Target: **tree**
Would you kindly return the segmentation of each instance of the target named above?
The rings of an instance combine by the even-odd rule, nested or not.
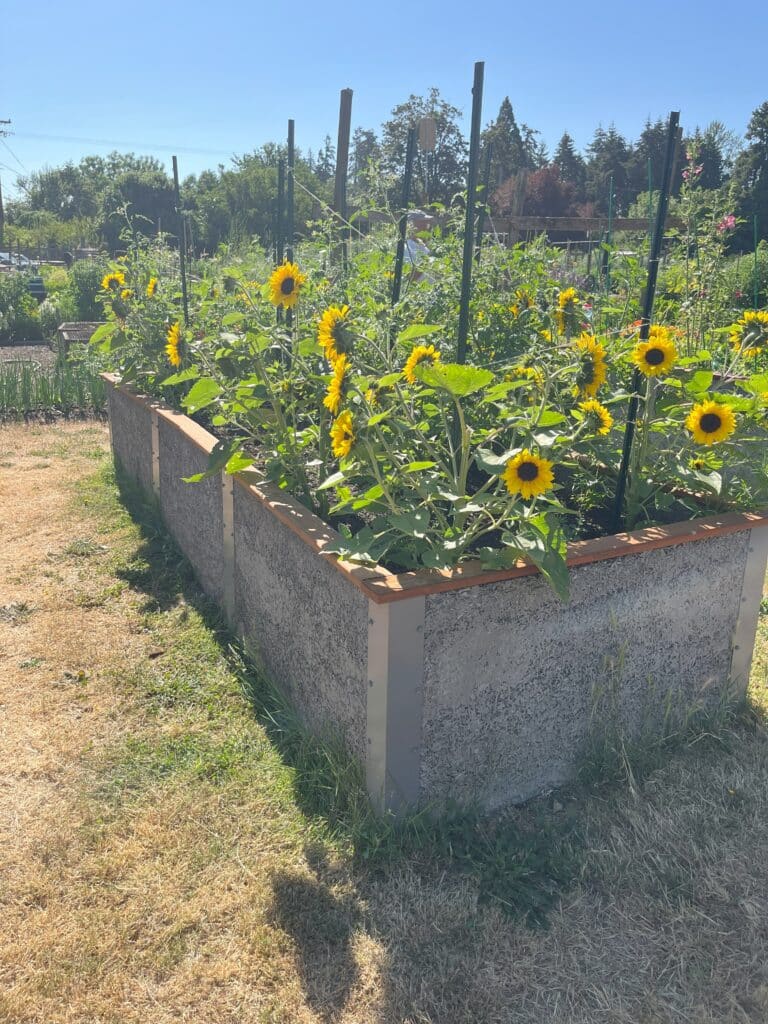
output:
[[[616,130],[614,125],[610,125],[608,131],[598,128],[588,149],[589,159],[587,166],[587,198],[593,201],[600,212],[606,212],[608,208],[608,194],[611,177],[613,178],[614,214],[626,209],[631,198],[629,186],[629,165],[632,152],[626,140]]]
[[[421,117],[430,116],[436,121],[436,141],[434,154],[426,155],[416,148],[412,193],[413,201],[422,206],[434,200],[449,204],[456,193],[466,189],[466,170],[467,144],[457,123],[462,111],[444,101],[436,88],[431,88],[427,97],[411,95],[408,100],[393,109],[391,119],[382,125],[382,165],[385,171],[400,179],[403,175],[408,128],[416,127]]]
[[[526,193],[524,207],[524,214],[532,216],[544,216],[555,217],[567,215],[571,210],[574,194],[574,187],[569,183],[561,180],[558,169],[555,163],[532,172],[528,177],[526,184]]]
[[[335,148],[332,144],[330,135],[326,135],[324,145],[319,151],[316,158],[313,169],[316,176],[322,183],[328,181],[335,176],[336,157]]]
[[[745,136],[751,143],[737,156],[733,170],[733,184],[737,215],[745,221],[731,242],[734,248],[748,249],[752,247],[753,235],[752,231],[753,217],[757,214],[759,238],[768,238],[768,100],[753,112]]]
[[[510,100],[506,96],[500,106],[497,118],[488,125],[481,134],[481,144],[483,153],[488,146],[492,145],[490,182],[491,188],[496,188],[508,179],[524,170],[534,170],[546,164],[546,152],[543,145],[536,140],[539,133],[525,124],[518,126]]]
[[[648,118],[628,162],[627,168],[631,194],[627,198],[625,209],[636,199],[638,194],[648,192],[648,173],[650,160],[651,191],[658,191],[662,180],[667,141],[668,127],[663,119],[657,119],[654,123]],[[681,168],[678,160],[677,181],[673,183],[673,192],[679,185]]]
[[[586,181],[586,164],[582,157],[576,152],[572,137],[565,131],[559,142],[552,163],[557,170],[560,180],[572,186],[574,198],[578,201],[583,200]]]

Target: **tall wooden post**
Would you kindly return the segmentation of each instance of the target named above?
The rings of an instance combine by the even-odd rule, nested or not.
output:
[[[470,145],[462,272],[456,358],[459,363],[465,363],[469,322],[469,307],[471,292],[471,280],[474,240],[474,224],[480,141],[480,129],[484,73],[484,62],[476,62],[474,68],[473,99],[470,138]]]
[[[178,165],[177,157],[173,154],[172,159],[174,186],[175,203],[178,220],[178,230],[183,309],[184,323],[186,327],[189,321],[186,264],[186,231],[180,197]]]
[[[339,120],[337,142],[333,208],[343,223],[347,221],[347,188],[352,102],[353,91],[347,88],[341,90],[340,97]],[[342,241],[340,248],[342,263],[346,264],[347,256],[346,242]]]

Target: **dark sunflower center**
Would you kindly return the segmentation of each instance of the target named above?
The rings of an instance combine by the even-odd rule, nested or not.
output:
[[[352,347],[352,337],[343,320],[338,320],[331,329],[331,333],[336,349],[341,353],[348,353]]]
[[[665,355],[662,349],[656,348],[652,348],[647,350],[644,356],[645,361],[652,366],[657,366],[664,362]]]
[[[716,413],[711,412],[705,414],[701,417],[699,425],[701,430],[705,433],[714,433],[722,426],[722,418]]]
[[[594,381],[595,373],[595,365],[591,356],[586,356],[582,359],[580,376],[583,383],[590,384]]]
[[[283,279],[281,283],[280,287],[282,294],[286,295],[290,295],[293,291],[295,282],[293,277],[289,276]]]
[[[517,472],[519,479],[525,482],[529,482],[535,480],[539,474],[539,468],[537,464],[533,462],[522,462],[518,467]]]

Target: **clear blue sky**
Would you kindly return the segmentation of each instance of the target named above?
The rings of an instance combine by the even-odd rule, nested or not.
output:
[[[133,0],[122,4],[91,0],[0,0],[0,118],[11,118],[13,134],[0,145],[0,173],[6,193],[13,193],[14,174],[117,149],[153,154],[170,166],[170,154],[178,153],[182,176],[218,165],[265,142],[284,138],[287,118],[295,118],[297,146],[317,150],[327,132],[335,142],[340,88],[353,88],[353,125],[377,129],[397,103],[437,85],[445,99],[463,109],[467,134],[474,61],[485,60],[484,125],[494,117],[505,94],[510,97],[517,118],[539,130],[551,151],[566,128],[583,150],[598,124],[613,123],[632,140],[646,121],[678,108],[687,131],[717,119],[742,136],[753,109],[768,99],[765,52],[768,29],[768,3],[750,0],[730,4],[649,0],[645,4],[581,2],[450,2],[354,4],[227,0],[217,3]]]

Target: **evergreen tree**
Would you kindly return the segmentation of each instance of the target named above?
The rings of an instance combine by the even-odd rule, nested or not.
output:
[[[536,139],[539,133],[524,124],[518,126],[510,100],[506,96],[500,106],[497,118],[488,125],[481,134],[481,144],[483,152],[488,145],[492,145],[490,183],[492,188],[498,187],[509,178],[524,170],[534,170],[545,165],[547,160],[545,147]]]
[[[381,155],[380,147],[374,131],[359,127],[354,130],[351,142],[350,169],[350,175],[352,190],[358,194],[368,191],[373,181],[374,168]]]
[[[556,149],[552,163],[557,170],[561,182],[569,184],[572,188],[574,201],[581,201],[584,197],[586,178],[586,165],[581,155],[576,152],[572,138],[566,130],[561,138]]]
[[[588,149],[589,159],[587,166],[587,196],[601,212],[607,212],[609,203],[609,182],[613,177],[614,213],[619,213],[627,207],[630,196],[629,183],[629,166],[633,152],[624,137],[619,134],[612,123],[606,132],[599,126]]]
[[[335,148],[332,144],[330,135],[326,135],[323,147],[319,151],[314,166],[313,170],[319,181],[326,182],[335,176],[335,161],[336,159]]]
[[[753,112],[745,137],[751,142],[738,156],[734,164],[733,175],[734,196],[736,201],[736,214],[745,221],[732,241],[734,248],[751,249],[753,240],[753,216],[758,215],[758,238],[768,239],[768,100]]]
[[[651,191],[658,191],[662,180],[668,128],[666,123],[662,118],[653,122],[648,118],[637,142],[628,165],[629,186],[631,191],[627,205],[635,200],[640,192],[648,192],[648,173],[650,160],[651,183]],[[677,178],[673,186],[673,192],[679,187],[681,167],[678,159]]]

